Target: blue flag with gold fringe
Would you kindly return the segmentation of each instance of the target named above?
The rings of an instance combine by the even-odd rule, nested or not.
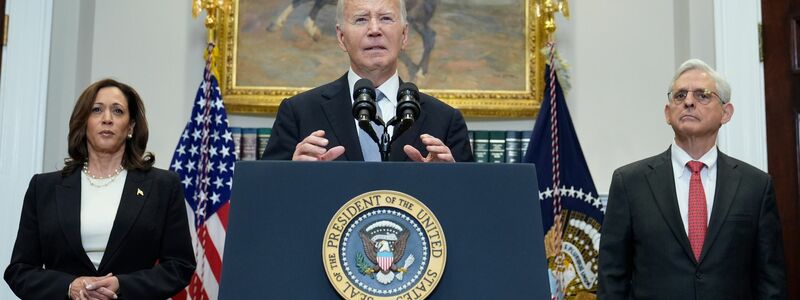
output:
[[[572,123],[563,92],[554,71],[546,68],[544,97],[523,162],[536,164],[543,225],[545,232],[545,248],[548,261],[552,299],[582,299],[586,296],[592,297],[597,289],[598,256],[601,226],[605,210],[604,204],[599,197]]]

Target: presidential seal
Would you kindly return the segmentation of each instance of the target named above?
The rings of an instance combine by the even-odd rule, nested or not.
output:
[[[350,200],[338,210],[330,222],[324,235],[322,257],[324,266],[328,279],[339,294],[345,299],[406,300],[424,299],[433,291],[443,275],[446,259],[446,246],[444,234],[438,221],[432,212],[420,201],[406,194],[395,191],[379,190],[360,195]]]

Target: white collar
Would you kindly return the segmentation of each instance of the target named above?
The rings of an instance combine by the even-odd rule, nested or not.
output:
[[[684,170],[688,162],[694,160],[685,150],[678,146],[674,140],[670,148],[674,174],[677,178],[681,178],[684,174]],[[709,151],[704,154],[697,160],[705,164],[708,170],[710,170],[715,167],[717,161],[718,155],[718,150],[715,144]]]
[[[397,102],[397,93],[399,89],[399,76],[396,70],[395,73],[387,80],[381,86],[377,87],[377,90],[384,94],[391,103],[396,106]],[[355,83],[362,78],[357,74],[350,67],[347,77],[349,86],[351,101],[351,104],[353,100],[352,97]]]

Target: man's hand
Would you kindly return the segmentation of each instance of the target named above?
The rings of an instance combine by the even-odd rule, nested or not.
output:
[[[403,149],[406,154],[411,160],[419,162],[455,162],[452,154],[448,146],[447,146],[439,139],[427,134],[422,134],[420,137],[422,142],[426,147],[428,153],[428,157],[423,157],[419,151],[410,145],[405,145]]]
[[[93,277],[85,276],[76,278],[69,286],[69,295],[71,299],[80,300],[100,300],[117,299],[116,291],[119,289],[119,283],[117,278],[110,273],[102,277]]]
[[[342,155],[345,150],[343,146],[337,146],[327,150],[325,148],[329,141],[324,138],[325,132],[322,130],[317,130],[307,137],[304,140],[297,144],[295,151],[292,158],[293,161],[330,161],[335,159]]]

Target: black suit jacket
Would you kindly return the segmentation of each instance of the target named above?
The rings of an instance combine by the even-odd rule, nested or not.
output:
[[[352,103],[346,74],[337,80],[282,101],[280,105],[268,144],[261,159],[270,160],[291,160],[297,144],[313,132],[320,129],[326,132],[325,138],[329,140],[328,149],[340,145],[345,147],[345,153],[336,160],[359,161],[364,160],[354,119],[351,111]],[[466,125],[461,113],[444,103],[424,93],[420,93],[421,112],[418,120],[407,131],[403,133],[393,142],[390,153],[390,161],[405,161],[409,160],[402,148],[406,145],[411,145],[420,151],[423,156],[427,156],[427,151],[418,136],[426,133],[442,140],[450,149],[456,162],[474,162]]]
[[[102,276],[110,272],[117,276],[120,285],[119,296],[128,299],[164,299],[172,296],[187,285],[195,269],[195,262],[183,194],[178,177],[175,173],[153,168],[146,172],[129,170],[125,182],[121,199],[106,249],[97,271],[86,254],[82,245],[80,230],[80,204],[81,183],[79,170],[64,178],[57,172],[34,175],[24,198],[20,225],[10,264],[5,271],[4,278],[16,295],[23,299],[66,299],[68,286],[78,276]]]
[[[781,229],[771,178],[765,173],[745,163],[718,152],[715,197],[699,264],[694,257],[678,208],[670,151],[618,168],[614,173],[611,185],[600,245],[598,299],[786,299],[786,284]]]

